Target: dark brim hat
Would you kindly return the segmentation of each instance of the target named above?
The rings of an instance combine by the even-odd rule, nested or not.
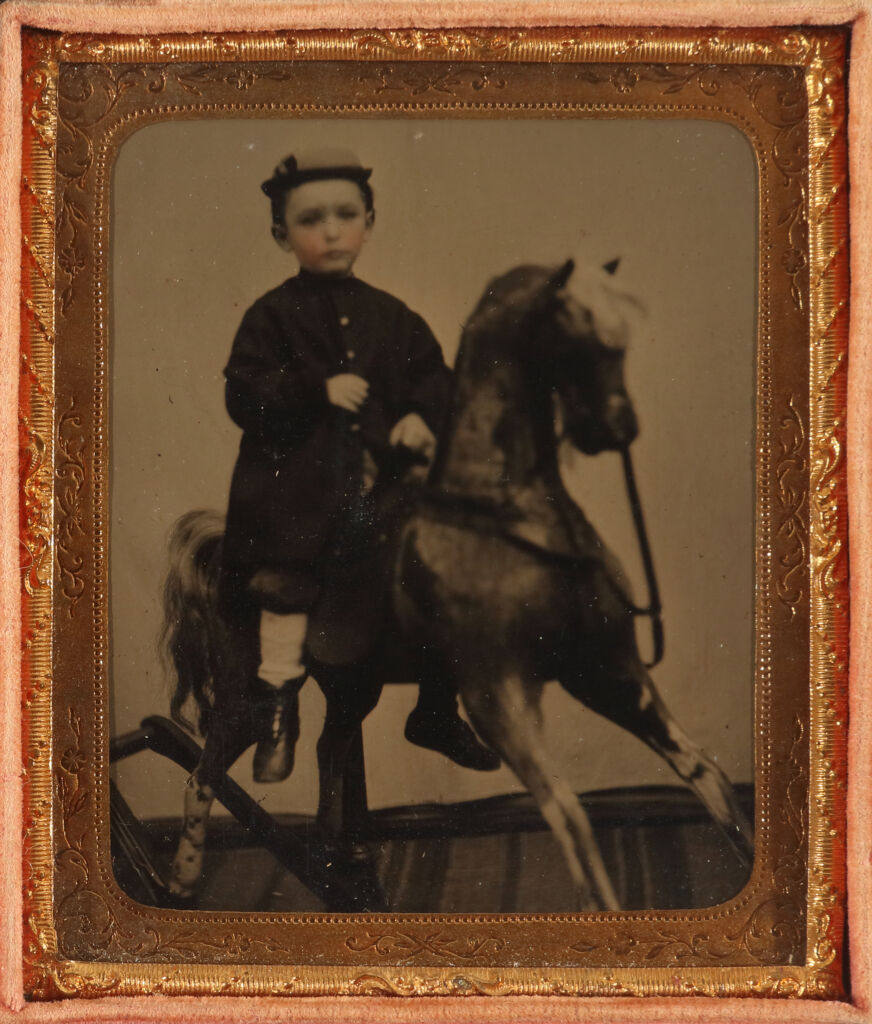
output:
[[[260,185],[264,193],[272,200],[278,199],[293,188],[306,182],[341,178],[360,184],[367,182],[372,172],[372,168],[364,168],[356,154],[349,149],[336,147],[305,151],[290,155],[277,165],[271,177]]]

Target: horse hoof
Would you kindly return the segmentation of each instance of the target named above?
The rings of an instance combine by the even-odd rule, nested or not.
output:
[[[160,906],[166,909],[183,910],[192,910],[197,909],[198,898],[194,890],[187,890],[184,892],[175,892],[168,888],[160,894]]]

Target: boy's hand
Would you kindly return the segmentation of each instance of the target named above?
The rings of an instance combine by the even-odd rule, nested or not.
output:
[[[435,453],[436,443],[436,438],[424,420],[416,413],[409,413],[396,423],[391,432],[389,439],[391,445],[402,445],[416,452],[423,454],[430,461]]]
[[[358,375],[350,373],[334,375],[326,380],[326,387],[329,403],[351,412],[358,412],[368,396],[369,385],[367,381]]]

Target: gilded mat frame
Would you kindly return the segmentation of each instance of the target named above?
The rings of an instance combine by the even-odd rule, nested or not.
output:
[[[848,598],[845,435],[848,287],[846,33],[836,29],[581,29],[328,31],[123,37],[25,33],[20,422],[25,814],[25,984],[31,999],[145,994],[646,995],[747,995],[835,999],[843,996]],[[113,885],[105,847],[106,669],[106,308],[109,170],[115,150],[127,133],[163,117],[218,116],[246,108],[269,114],[389,113],[425,116],[590,116],[707,116],[736,124],[753,142],[760,171],[760,213],[757,419],[756,766],[760,852],[750,884],[730,903],[701,912],[519,917],[317,917],[289,920],[165,911],[144,911]],[[545,104],[537,93],[537,70],[546,65],[565,76],[567,94]],[[785,654],[807,650],[807,672],[785,674]],[[275,82],[294,83],[301,101],[291,105],[276,96]],[[568,73],[579,68],[586,73],[584,99]],[[315,61],[322,95],[313,95]]]

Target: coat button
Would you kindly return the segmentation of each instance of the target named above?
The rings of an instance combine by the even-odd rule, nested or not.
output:
[[[353,432],[358,432],[360,429],[360,424],[355,422],[351,424],[350,429]]]
[[[354,350],[352,349],[348,349],[346,353],[347,358],[350,359],[354,359],[354,358],[356,354]]]
[[[344,326],[348,326],[350,322],[349,316],[340,316],[339,321],[340,325]]]

